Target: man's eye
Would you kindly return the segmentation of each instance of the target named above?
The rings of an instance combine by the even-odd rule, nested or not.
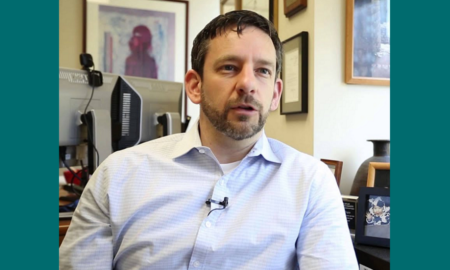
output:
[[[223,66],[223,69],[227,71],[231,71],[235,70],[234,66],[230,65],[227,65]]]
[[[266,75],[270,75],[270,70],[265,68],[261,68],[260,67],[259,72]]]

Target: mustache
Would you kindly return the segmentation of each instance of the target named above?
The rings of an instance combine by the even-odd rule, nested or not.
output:
[[[263,107],[261,103],[256,100],[253,96],[249,95],[245,95],[232,100],[228,101],[226,105],[225,110],[228,111],[233,107],[234,107],[240,104],[244,103],[248,104],[252,106],[256,109],[260,111],[261,111]]]

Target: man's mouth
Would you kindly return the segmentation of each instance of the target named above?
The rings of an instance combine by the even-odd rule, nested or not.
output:
[[[242,104],[240,105],[231,107],[233,108],[231,109],[244,110],[249,111],[253,111],[256,109],[251,105],[246,104]]]

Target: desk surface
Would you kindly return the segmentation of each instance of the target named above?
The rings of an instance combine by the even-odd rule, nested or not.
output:
[[[63,185],[59,185],[59,197],[72,196],[77,196],[63,189]],[[62,200],[60,198],[59,202],[59,206],[62,206],[67,205],[71,203],[72,203],[72,201],[68,201]]]
[[[354,242],[354,247],[358,262],[358,263],[368,267],[374,270],[390,270],[390,249],[385,247],[379,247],[366,245],[358,244]]]

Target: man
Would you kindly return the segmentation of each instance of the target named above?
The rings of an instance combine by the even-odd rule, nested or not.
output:
[[[169,136],[114,153],[98,168],[84,191],[65,239],[60,249],[60,269],[252,269],[358,269],[341,198],[335,179],[325,164],[280,142],[266,137],[263,129],[268,113],[278,107],[283,83],[278,77],[281,65],[282,47],[273,25],[261,16],[249,11],[234,11],[217,17],[204,28],[195,39],[192,51],[192,69],[185,76],[185,87],[189,98],[201,108],[199,122],[186,133]]]

